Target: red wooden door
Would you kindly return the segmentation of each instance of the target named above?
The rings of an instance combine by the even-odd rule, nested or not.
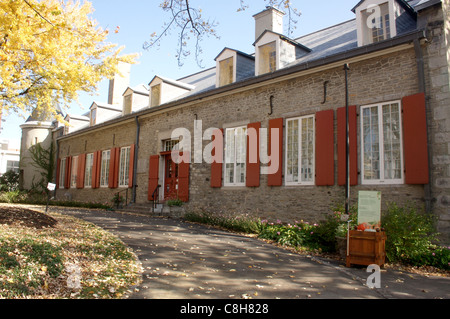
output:
[[[178,164],[175,163],[172,159],[171,155],[169,154],[165,156],[165,168],[164,191],[164,198],[165,200],[172,199],[176,199],[177,197],[178,181]]]

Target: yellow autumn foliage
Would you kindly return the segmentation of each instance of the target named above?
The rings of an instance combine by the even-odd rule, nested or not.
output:
[[[14,111],[20,114],[50,115],[57,116],[58,109],[67,109],[70,104],[77,100],[80,92],[95,92],[100,81],[105,78],[111,78],[118,70],[118,62],[134,63],[138,55],[119,55],[123,48],[107,41],[108,31],[101,28],[91,17],[93,10],[90,1],[54,0],[0,0],[0,106],[3,114]]]

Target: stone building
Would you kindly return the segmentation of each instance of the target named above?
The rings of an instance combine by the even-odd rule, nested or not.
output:
[[[175,80],[159,75],[149,75],[150,83],[136,88],[121,88],[124,99],[121,105],[108,103],[113,114],[108,120],[99,120],[101,104],[92,104],[89,123],[55,139],[58,147],[56,195],[82,201],[110,202],[115,193],[127,194],[130,205],[143,205],[175,199],[183,200],[183,210],[251,214],[264,218],[288,221],[301,220],[318,221],[335,206],[344,202],[346,178],[346,100],[349,107],[350,204],[356,203],[359,190],[381,190],[384,207],[389,202],[418,204],[439,217],[439,231],[450,239],[450,110],[449,76],[450,5],[448,0],[362,0],[354,6],[355,19],[294,39],[283,35],[282,22],[283,12],[270,6],[255,16],[254,54],[230,48],[219,49],[215,67]],[[181,151],[181,163],[173,158],[175,149]],[[116,87],[112,86],[109,95],[117,97]]]

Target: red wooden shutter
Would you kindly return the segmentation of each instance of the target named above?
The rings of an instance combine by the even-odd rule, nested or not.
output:
[[[103,152],[102,151],[98,151],[97,165],[96,180],[96,187],[99,188],[100,186],[101,167],[102,163],[102,156]]]
[[[254,123],[248,124],[247,129],[247,151],[246,174],[246,187],[260,187],[260,165],[259,144],[259,140],[261,124],[259,121]]]
[[[101,159],[101,151],[96,151],[93,156],[92,173],[92,180],[91,184],[93,189],[99,188],[99,180],[101,165],[100,167]]]
[[[132,146],[131,144],[130,150],[129,169],[129,188],[131,188],[133,187],[134,169],[134,163],[136,146],[134,143]]]
[[[218,130],[214,131],[212,138],[213,148],[211,152],[214,160],[211,164],[211,178],[210,182],[212,188],[218,188],[222,187],[222,180],[223,158],[223,150],[224,146],[223,141],[223,129]],[[215,137],[216,135],[222,138],[216,139]]]
[[[108,183],[109,188],[117,188],[118,186],[119,163],[120,157],[120,149],[118,148],[112,148],[110,152],[110,158],[109,175],[109,179]]]
[[[421,93],[415,95],[405,97],[402,99],[403,109],[404,157],[405,161],[404,165],[405,173],[405,184],[429,184],[429,171],[427,134],[425,94]]]
[[[346,184],[346,112],[346,108],[344,107],[337,110],[338,129],[338,184],[342,186]],[[358,181],[357,147],[357,119],[356,106],[349,106],[349,141],[350,173],[349,171],[350,179],[350,185],[357,185]]]
[[[268,186],[282,186],[282,176],[283,160],[282,162],[283,156],[283,118],[278,118],[280,119],[275,119],[269,120],[269,137],[268,148],[269,156],[272,157],[273,155],[271,152],[272,148],[272,129],[278,129],[279,134],[278,141],[273,141],[278,143],[278,170],[272,174],[268,174]],[[269,166],[273,163],[270,161]]]
[[[108,183],[108,187],[110,188],[114,188],[114,184],[115,166],[115,148],[112,148],[110,151],[110,159],[109,166]]]
[[[86,154],[80,154],[78,157],[77,177],[77,189],[81,189],[84,188],[85,169],[86,163]]]
[[[69,189],[70,188],[71,170],[71,162],[72,158],[71,157],[67,157],[66,160],[66,164],[65,179],[65,183],[64,187],[65,189]]]
[[[315,156],[315,177],[317,186],[333,186],[335,182],[334,179],[334,110],[327,110],[316,113],[316,136],[315,149],[316,147]]]
[[[56,189],[59,189],[60,174],[61,166],[61,159],[59,158],[57,159],[56,176],[56,180],[55,185],[56,183]]]
[[[118,187],[119,179],[119,173],[120,155],[120,148],[115,148],[115,156],[114,160],[115,164],[114,173],[114,188],[116,188]]]
[[[153,194],[157,187],[158,187],[159,177],[159,155],[154,155],[150,157],[149,166],[149,172],[148,193],[148,200],[151,201],[155,200],[158,198],[153,199]]]
[[[190,163],[188,162],[182,161],[182,162],[178,164],[178,197],[181,201],[186,202],[190,201],[189,200],[189,179]],[[185,155],[189,155],[188,152],[185,152]],[[180,156],[184,155],[180,152]]]

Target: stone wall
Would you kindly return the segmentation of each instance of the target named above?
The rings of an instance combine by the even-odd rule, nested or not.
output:
[[[149,157],[162,152],[162,141],[169,138],[173,129],[181,127],[189,129],[193,137],[195,119],[202,120],[203,131],[211,127],[227,127],[260,121],[263,128],[267,128],[270,119],[279,118],[287,118],[313,114],[319,111],[339,108],[345,106],[344,66],[331,69],[242,92],[228,95],[215,99],[210,99],[160,113],[143,113],[139,118],[141,125],[137,173],[137,203],[147,203]],[[344,202],[344,188],[337,185],[337,150],[335,146],[335,186],[322,187],[312,186],[291,186],[271,187],[267,186],[267,176],[261,175],[261,186],[256,188],[240,187],[210,188],[211,167],[205,163],[192,163],[190,173],[190,201],[184,205],[186,210],[232,213],[247,213],[263,218],[279,219],[288,222],[302,219],[310,221],[318,221],[335,206]],[[417,67],[413,48],[380,57],[351,64],[349,74],[350,105],[365,105],[377,102],[396,100],[418,92]],[[60,157],[125,146],[135,143],[136,125],[133,120],[128,123],[91,131],[89,134],[77,135],[60,140]],[[373,189],[382,191],[384,204],[393,201],[401,204],[410,201],[423,205],[424,197],[424,186],[387,185],[373,187],[359,185],[351,188],[351,203],[357,203],[357,191]],[[61,190],[58,196],[69,196],[76,200],[106,202],[120,189],[99,188],[101,189]],[[324,81],[329,81],[326,101],[323,105],[324,96],[323,85]],[[270,96],[273,96],[273,114],[269,116],[270,108]],[[203,141],[204,148],[211,141]],[[335,142],[337,132],[335,122]]]
[[[437,6],[430,7],[419,14],[419,24],[427,30],[427,37],[428,43],[423,47],[425,71],[425,87],[427,99],[428,122],[429,130],[430,160],[431,170],[430,183],[433,211],[439,218],[438,225],[438,231],[442,233],[445,241],[450,242],[450,83],[449,79],[450,67],[450,7],[449,0],[444,0],[442,4],[442,10]]]
[[[110,126],[80,134],[70,136],[63,140],[59,141],[59,158],[64,158],[70,156],[76,156],[102,150],[109,150],[115,147],[125,147],[136,143],[136,127],[133,120],[130,120],[117,126]],[[114,194],[125,189],[110,189],[106,187],[101,187],[97,189],[88,188],[80,189],[59,189],[56,193],[58,199],[65,200],[72,200],[84,202],[111,203]],[[129,194],[131,197],[131,192],[129,189]],[[125,193],[122,195],[125,197]]]
[[[229,96],[207,104],[200,104],[195,109],[199,119],[203,119],[203,127],[222,127],[234,123],[246,123],[261,121],[261,126],[267,128],[269,119],[276,118],[287,118],[313,114],[321,110],[336,109],[345,105],[344,70],[341,67],[334,69],[261,88],[247,92]],[[212,189],[209,182],[210,174],[210,166],[206,164],[193,164],[192,169],[190,194],[191,198],[186,209],[216,212],[249,213],[265,218],[275,218],[286,221],[303,220],[318,221],[335,206],[344,202],[344,188],[336,185],[331,187],[297,186],[267,187],[267,176],[261,175],[261,186],[257,188],[237,187],[223,187],[219,189]],[[413,49],[383,57],[350,65],[349,81],[350,105],[362,105],[400,99],[404,96],[417,93],[417,71]],[[352,203],[356,203],[358,190],[378,189],[382,191],[384,203],[391,201],[401,202],[414,201],[423,204],[423,186],[398,185],[373,187],[363,186],[353,187],[351,191]],[[321,104],[323,100],[323,81],[329,81],[327,100],[325,104]],[[272,94],[274,105],[273,114],[269,116],[269,99]],[[335,153],[336,166],[335,173],[337,182],[337,154]],[[204,146],[209,142],[205,141]]]

